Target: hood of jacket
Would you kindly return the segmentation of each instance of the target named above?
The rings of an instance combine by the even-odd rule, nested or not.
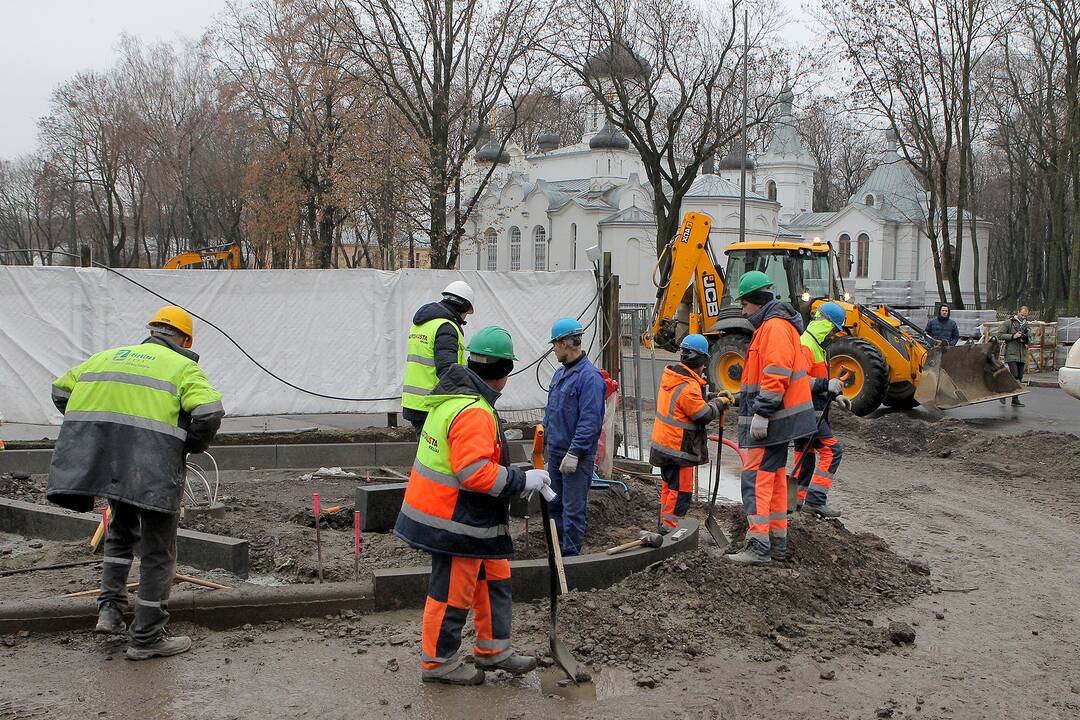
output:
[[[681,363],[667,366],[662,374],[659,383],[660,389],[669,391],[674,389],[678,385],[686,382],[688,378],[700,385],[704,383],[703,379],[700,375]]]
[[[501,394],[492,389],[482,378],[465,366],[454,364],[447,369],[429,397],[431,406],[439,405],[440,400],[435,396],[459,396],[466,395],[483,397],[493,407]]]
[[[192,350],[183,348],[166,337],[160,336],[150,336],[140,344],[157,344],[168,348],[197,363],[199,362],[200,356]]]
[[[419,325],[435,319],[447,319],[452,321],[462,327],[465,323],[459,313],[445,303],[440,301],[426,304],[420,307],[413,316],[413,325]]]
[[[756,330],[767,320],[777,318],[789,321],[796,329],[800,336],[805,329],[801,315],[788,303],[778,300],[772,300],[761,308],[757,313],[747,318]]]

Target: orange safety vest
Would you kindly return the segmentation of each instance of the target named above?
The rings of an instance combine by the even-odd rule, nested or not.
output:
[[[685,467],[708,463],[708,456],[705,427],[717,416],[717,408],[706,403],[703,396],[703,389],[706,383],[699,374],[682,364],[667,366],[662,376],[658,390],[650,453],[650,463],[655,466],[672,465]]]

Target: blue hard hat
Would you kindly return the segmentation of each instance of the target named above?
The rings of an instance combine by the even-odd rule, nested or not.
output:
[[[708,341],[702,334],[687,334],[680,344],[680,348],[693,351],[703,355],[708,355],[709,351]]]
[[[558,340],[573,336],[584,334],[584,328],[580,322],[576,319],[567,317],[557,320],[552,326],[550,342],[554,343]]]
[[[830,301],[821,305],[818,309],[819,314],[833,323],[837,330],[842,330],[846,319],[846,312],[841,305],[834,301]]]

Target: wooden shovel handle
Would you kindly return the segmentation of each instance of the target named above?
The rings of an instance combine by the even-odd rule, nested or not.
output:
[[[549,518],[550,529],[553,540],[552,547],[560,586],[561,594],[568,594],[568,589],[563,562],[557,527],[553,518]]]

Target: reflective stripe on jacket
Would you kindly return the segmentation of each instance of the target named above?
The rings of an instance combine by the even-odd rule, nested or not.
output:
[[[463,334],[458,324],[449,319],[439,317],[411,327],[409,333],[407,347],[407,355],[403,380],[402,407],[416,410],[427,410],[427,397],[439,382],[435,357],[435,345],[436,337],[441,327],[449,322],[458,335],[457,362],[460,366],[465,364],[465,350]]]
[[[173,513],[178,511],[184,482],[186,453],[204,451],[214,437],[224,413],[220,397],[198,365],[198,356],[162,338],[152,337],[142,344],[115,348],[98,353],[53,382],[53,400],[65,415],[50,465],[47,494],[49,500],[69,509],[84,511],[91,509],[94,497],[103,497],[155,511]]]
[[[462,366],[453,366],[429,397],[429,413],[423,427],[403,503],[393,532],[412,547],[435,553],[486,558],[512,557],[513,545],[508,526],[508,498],[524,489],[524,471],[508,467],[505,443],[492,402],[498,396],[473,372]]]
[[[698,465],[708,462],[706,425],[717,417],[717,411],[715,407],[706,403],[703,396],[703,390],[706,384],[699,374],[682,364],[667,366],[660,381],[657,397],[650,452],[650,463],[655,466],[671,465],[684,467]]]
[[[739,408],[739,444],[743,447],[763,447],[781,444],[814,434],[816,424],[808,377],[809,365],[800,340],[802,322],[797,312],[789,304],[773,300],[748,320],[756,327],[743,369]],[[756,413],[770,420],[766,438],[757,442],[750,438],[749,429],[752,418]]]

